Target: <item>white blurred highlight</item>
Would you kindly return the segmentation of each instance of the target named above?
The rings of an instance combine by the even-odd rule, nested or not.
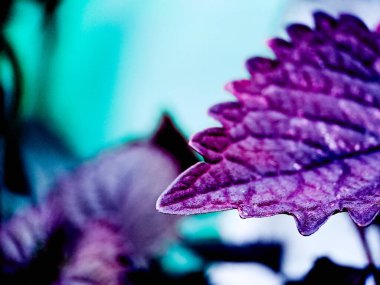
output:
[[[282,278],[277,274],[272,271],[266,267],[258,264],[248,263],[229,263],[217,263],[213,265],[207,270],[207,274],[210,282],[213,285],[258,285],[256,284],[265,285],[278,285],[282,284]]]
[[[294,220],[289,216],[283,215],[266,218],[262,218],[240,219],[236,211],[232,211],[221,214],[219,229],[223,241],[235,244],[241,244],[258,241],[266,241],[281,242],[284,248],[283,269],[284,274],[288,277],[296,279],[301,277],[308,272],[313,265],[316,259],[323,256],[329,257],[332,261],[342,265],[357,267],[361,268],[367,265],[366,257],[354,225],[347,214],[338,214],[331,217],[315,234],[306,237],[299,234],[296,228]],[[380,229],[374,226],[367,229],[368,240],[376,262],[380,266]]]

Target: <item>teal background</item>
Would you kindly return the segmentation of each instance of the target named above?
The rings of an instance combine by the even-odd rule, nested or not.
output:
[[[229,80],[246,77],[244,60],[253,55],[268,55],[265,41],[279,30],[282,13],[288,1],[282,0],[255,1],[247,0],[196,0],[192,1],[180,0],[95,0],[89,1],[63,0],[57,12],[56,22],[48,39],[47,29],[43,27],[42,10],[32,1],[18,1],[6,32],[20,59],[24,75],[23,114],[25,118],[38,117],[56,132],[75,153],[83,157],[89,156],[109,145],[125,139],[146,136],[152,131],[163,111],[168,111],[187,135],[216,124],[207,115],[207,109],[215,103],[234,99],[222,89]]]

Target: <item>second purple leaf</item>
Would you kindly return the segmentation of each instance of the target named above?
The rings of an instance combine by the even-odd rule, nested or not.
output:
[[[341,15],[337,20],[324,13],[314,13],[315,29],[297,23],[288,27],[289,41],[274,39],[268,42],[277,59],[253,58],[246,62],[251,78],[227,84],[227,89],[237,97],[237,102],[222,103],[210,109],[210,115],[222,123],[222,127],[208,129],[195,135],[189,144],[204,157],[205,161],[198,163],[182,173],[159,198],[156,206],[160,212],[175,214],[194,214],[233,209],[237,209],[242,218],[257,217],[266,217],[278,214],[290,214],[295,218],[299,232],[304,235],[311,235],[334,213],[347,211],[357,225],[366,226],[372,222],[380,210],[380,32],[369,30],[362,21],[351,15]]]

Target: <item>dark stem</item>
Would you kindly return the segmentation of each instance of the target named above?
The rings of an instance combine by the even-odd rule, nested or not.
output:
[[[369,245],[366,235],[366,227],[363,227],[359,226],[355,223],[354,222],[355,225],[361,241],[361,243],[365,252],[368,263],[368,269],[373,275],[375,280],[375,284],[378,285],[380,285],[379,281],[379,277],[374,260]]]
[[[21,106],[23,91],[23,76],[21,66],[16,54],[11,44],[5,36],[2,32],[0,35],[0,48],[2,59],[9,62],[13,75],[13,79],[12,90],[8,90],[9,95],[11,96],[7,107],[4,99],[0,123],[0,134],[4,139],[4,143],[2,167],[4,168],[4,183],[10,191],[17,194],[26,196],[32,194],[29,179],[25,168],[22,150],[21,125]],[[2,82],[0,82],[1,90],[5,96],[5,88],[3,88]]]
[[[19,118],[19,114],[22,96],[23,88],[23,81],[21,67],[17,57],[11,45],[8,41],[3,34],[0,34],[0,50],[5,58],[9,60],[13,73],[13,85],[12,100],[8,112],[6,112],[4,108],[2,116],[4,117],[1,123],[1,133],[7,133],[10,129],[18,128]]]
[[[370,249],[369,246],[368,240],[367,240],[365,232],[365,227],[361,227],[355,224],[360,237],[361,242],[365,252],[369,267],[370,266],[374,266],[374,260]]]

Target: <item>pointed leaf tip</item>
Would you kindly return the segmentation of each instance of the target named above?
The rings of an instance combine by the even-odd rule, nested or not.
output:
[[[297,24],[288,27],[290,42],[275,38],[268,43],[276,56],[275,60],[256,57],[248,60],[246,64],[251,78],[230,83],[225,87],[237,98],[237,102],[222,103],[211,108],[209,113],[223,125],[219,128],[211,128],[194,135],[190,144],[204,157],[205,162],[198,163],[182,173],[160,197],[157,207],[160,211],[173,214],[192,214],[233,209],[237,209],[242,218],[257,217],[267,217],[279,214],[288,214],[294,216],[299,232],[304,235],[314,234],[330,216],[338,212],[347,211],[357,225],[364,226],[372,222],[380,210],[380,86],[379,66],[380,58],[380,34],[369,30],[360,19],[350,15],[342,15],[337,19],[318,11],[314,15],[315,29]]]

